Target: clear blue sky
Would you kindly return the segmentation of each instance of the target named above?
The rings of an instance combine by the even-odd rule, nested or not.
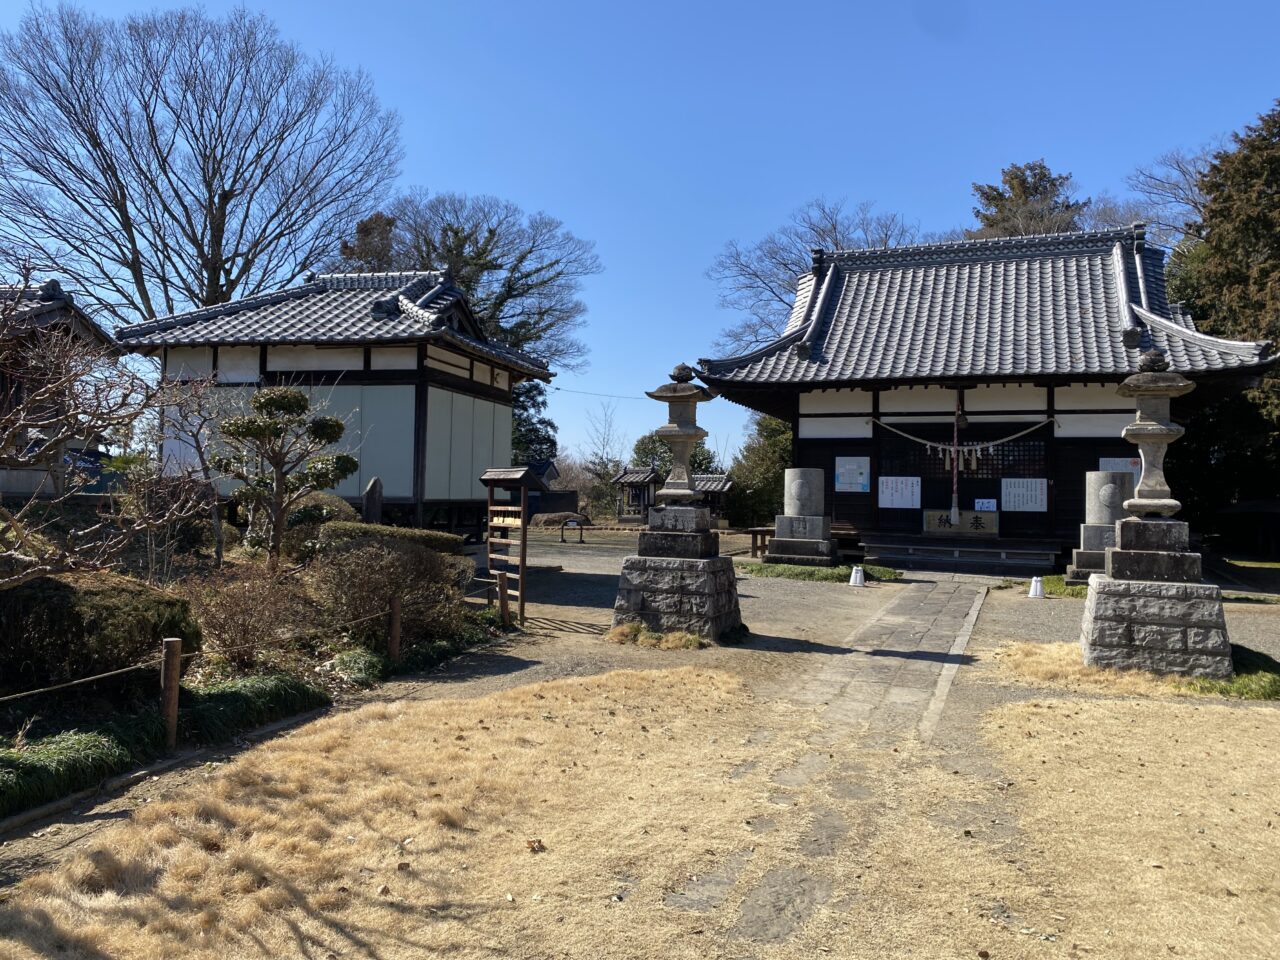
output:
[[[1083,193],[1122,192],[1124,175],[1170,147],[1191,146],[1243,126],[1280,96],[1280,7],[1274,4],[1072,2],[732,3],[421,2],[272,0],[262,5],[289,39],[371,72],[382,100],[402,114],[406,156],[402,181],[436,190],[492,193],[560,217],[577,235],[594,240],[606,269],[588,285],[590,370],[558,376],[550,410],[569,449],[582,443],[586,415],[600,400],[571,390],[627,396],[616,402],[620,426],[632,438],[662,422],[662,408],[641,395],[661,382],[674,364],[704,356],[716,332],[729,321],[704,270],[728,238],[753,239],[783,223],[791,209],[817,195],[873,200],[935,231],[970,222],[970,182],[995,180],[1002,165],[1044,157],[1055,171],[1071,171]],[[720,399],[701,408],[715,446],[737,447],[745,412]],[[127,0],[96,0],[88,5],[107,15],[149,6]],[[23,5],[0,3],[0,26],[13,26]],[[232,5],[212,0],[212,12]]]

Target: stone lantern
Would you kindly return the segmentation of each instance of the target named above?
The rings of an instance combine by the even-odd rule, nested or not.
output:
[[[668,404],[668,422],[655,432],[671,449],[674,463],[664,486],[656,493],[659,505],[650,509],[646,528],[638,536],[637,554],[624,559],[614,611],[614,626],[637,622],[655,631],[687,631],[714,641],[743,632],[732,558],[719,556],[719,535],[710,530],[710,509],[692,504],[700,496],[692,487],[689,463],[694,446],[708,435],[696,422],[697,404],[713,399],[713,393],[692,383],[695,371],[682,363],[670,374],[670,382],[646,393],[650,397]]]
[[[1201,583],[1201,555],[1190,550],[1188,524],[1171,519],[1181,507],[1168,486],[1163,467],[1167,446],[1185,432],[1170,420],[1170,399],[1189,393],[1195,384],[1169,369],[1164,355],[1154,350],[1142,356],[1138,373],[1126,379],[1116,392],[1136,400],[1137,418],[1122,431],[1122,436],[1139,447],[1143,467],[1134,496],[1122,504],[1130,516],[1115,522],[1115,545],[1105,548],[1104,572],[1090,575],[1080,643],[1086,665],[1141,669],[1215,678],[1231,678],[1233,669],[1219,586]]]

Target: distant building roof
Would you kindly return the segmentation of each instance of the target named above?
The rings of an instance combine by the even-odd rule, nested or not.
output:
[[[732,479],[726,474],[692,474],[691,479],[694,490],[701,493],[715,494],[728,492],[732,486]]]
[[[1007,238],[829,253],[814,251],[814,271],[799,279],[795,303],[783,335],[771,345],[739,357],[700,360],[701,378],[714,387],[837,385],[853,382],[935,382],[948,379],[1019,379],[1039,377],[1119,379],[1137,372],[1140,354],[1155,347],[1165,352],[1173,370],[1184,374],[1257,370],[1275,361],[1271,342],[1252,343],[1224,340],[1198,332],[1188,314],[1166,299],[1163,250],[1146,243],[1142,224],[1119,230]]]
[[[526,487],[532,490],[547,491],[548,489],[539,476],[529,465],[503,468],[490,468],[484,471],[480,478],[481,483],[486,486],[511,487]]]
[[[128,349],[165,346],[411,343],[432,340],[468,349],[530,376],[548,381],[552,375],[541,360],[489,340],[472,315],[465,295],[444,272],[391,273],[310,275],[302,284],[211,307],[203,308],[119,328],[116,336]]]
[[[612,479],[613,484],[628,485],[643,485],[662,481],[663,477],[654,466],[640,466],[628,465]]]
[[[559,478],[560,475],[554,459],[531,460],[527,465],[533,472],[547,484]]]
[[[50,279],[43,282],[23,285],[0,285],[0,304],[13,304],[13,322],[21,329],[29,330],[46,329],[68,322],[72,330],[86,338],[104,345],[114,345],[111,336],[76,305],[73,296],[64,290],[56,279]]]

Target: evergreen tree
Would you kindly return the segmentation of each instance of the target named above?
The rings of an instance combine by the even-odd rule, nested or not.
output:
[[[556,423],[546,416],[547,396],[546,385],[537,380],[528,380],[517,385],[513,392],[513,436],[512,457],[513,463],[518,465],[545,460],[553,460],[558,456],[557,428]]]
[[[727,497],[727,511],[730,521],[737,526],[749,526],[770,522],[782,511],[784,492],[784,472],[791,464],[792,442],[790,425],[784,421],[757,413],[751,416],[748,439],[734,459],[729,471],[735,481]]]
[[[654,431],[643,435],[634,444],[631,463],[638,466],[653,465],[665,476],[669,473],[673,464],[673,458],[670,448]],[[701,439],[695,446],[690,457],[690,473],[703,474],[722,472],[714,454]]]
[[[1041,158],[1025,164],[1011,164],[1002,170],[1000,184],[971,184],[978,203],[973,212],[980,225],[977,229],[965,231],[967,236],[973,239],[1067,232],[1081,229],[1083,216],[1092,201],[1073,199],[1071,174],[1054,174]]]

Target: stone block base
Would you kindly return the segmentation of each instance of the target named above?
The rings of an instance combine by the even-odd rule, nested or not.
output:
[[[651,508],[648,515],[648,528],[653,531],[660,531],[690,533],[704,532],[710,529],[710,508],[683,506],[660,506]]]
[[[633,556],[624,560],[614,611],[613,626],[637,622],[657,632],[686,631],[713,641],[742,628],[733,562],[728,556],[699,559]]]
[[[719,534],[714,532],[691,533],[650,530],[639,533],[637,552],[642,557],[667,557],[691,559],[703,559],[717,557],[719,553]]]
[[[1117,580],[1101,574],[1091,576],[1080,640],[1084,662],[1092,666],[1133,669],[1228,680],[1233,674],[1231,651],[1225,624],[1220,588],[1211,584]]]
[[[775,537],[783,539],[812,540],[829,540],[831,536],[831,518],[820,516],[796,516],[776,515],[775,520]]]
[[[1198,553],[1139,550],[1127,550],[1116,548],[1106,549],[1105,574],[1113,579],[1124,580],[1163,582],[1198,583],[1201,579],[1201,557]]]
[[[1116,524],[1086,523],[1080,525],[1080,543],[1081,549],[1091,551],[1101,551],[1108,547],[1116,547]]]
[[[1121,550],[1132,551],[1171,552],[1176,553],[1187,551],[1189,542],[1189,531],[1188,524],[1178,521],[1168,520],[1133,518],[1117,522],[1115,546]]]
[[[775,536],[769,542],[764,559],[764,563],[779,563],[814,566],[834,566],[837,555],[835,541],[814,539],[781,538]]]

